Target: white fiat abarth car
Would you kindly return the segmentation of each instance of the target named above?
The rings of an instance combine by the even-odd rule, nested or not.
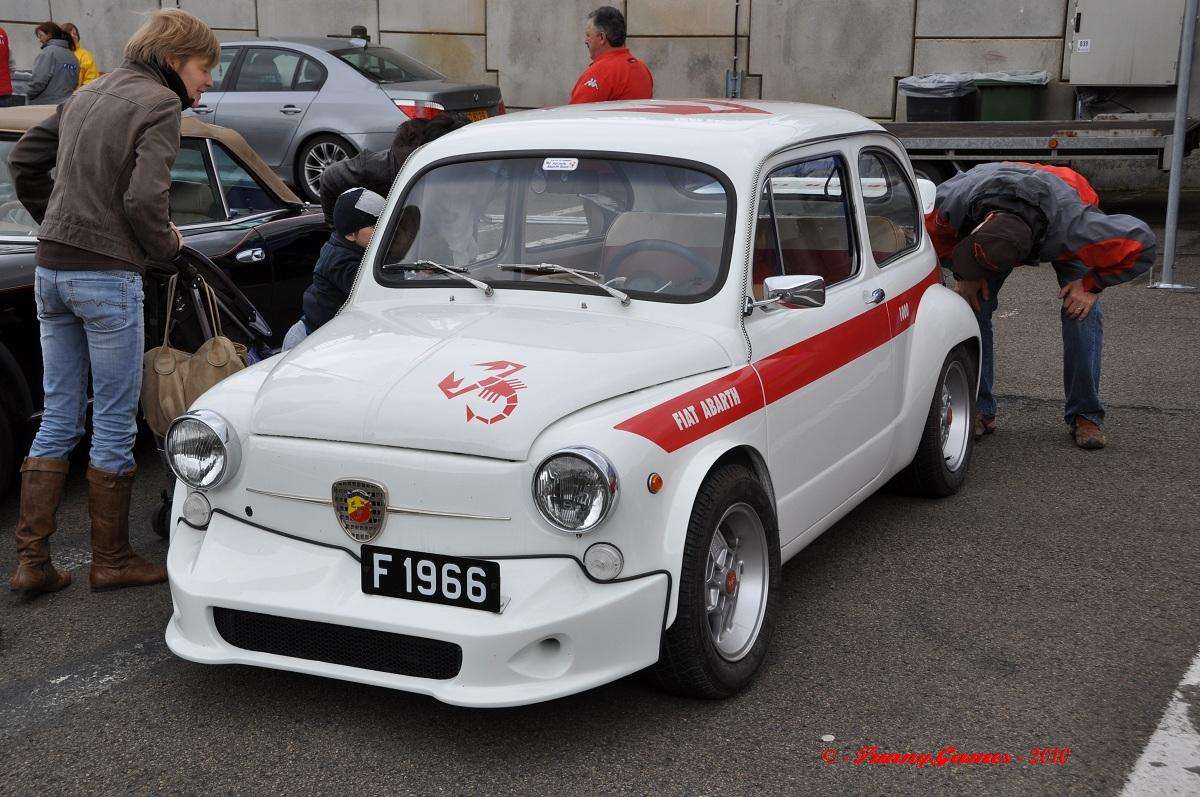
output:
[[[919,493],[946,497],[961,486],[971,457],[979,330],[966,302],[944,286],[922,219],[933,185],[918,185],[903,149],[884,129],[856,114],[818,106],[752,101],[642,101],[535,110],[476,123],[415,151],[397,179],[347,306],[297,348],[244,370],[208,392],[170,428],[165,446],[177,481],[168,564],[174,611],[165,635],[171,651],[192,662],[253,664],[408,690],[467,707],[524,704],[578,692],[647,668],[661,685],[681,694],[723,698],[746,686],[764,660],[777,614],[781,564],[897,475]]]

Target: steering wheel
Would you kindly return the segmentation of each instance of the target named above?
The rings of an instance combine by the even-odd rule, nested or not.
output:
[[[717,267],[705,259],[688,247],[675,242],[659,239],[643,239],[622,246],[614,255],[608,266],[609,273],[615,273],[626,259],[635,254],[646,252],[662,252],[672,254],[686,261],[695,268],[697,281],[702,277],[711,284],[717,278]],[[634,290],[651,290],[660,289],[667,284],[664,280],[661,285],[649,288],[633,284],[651,276],[650,272],[640,271],[625,282],[625,287]]]

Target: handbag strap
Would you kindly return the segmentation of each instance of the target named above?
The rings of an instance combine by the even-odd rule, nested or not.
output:
[[[169,334],[172,318],[173,309],[177,280],[177,275],[172,275],[169,280],[168,296],[167,301],[167,310],[165,318],[163,339],[162,346],[164,348],[168,347],[169,338]]]
[[[211,327],[213,331],[214,337],[224,337],[220,317],[218,305],[214,292],[209,284],[202,279],[202,283],[204,287],[210,314]]]

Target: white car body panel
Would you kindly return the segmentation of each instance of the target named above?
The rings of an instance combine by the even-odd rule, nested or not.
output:
[[[635,300],[627,306],[604,294],[498,289],[490,297],[462,282],[403,290],[378,283],[371,268],[385,235],[375,235],[347,308],[292,351],[251,367],[213,388],[195,406],[220,413],[239,435],[243,459],[230,480],[206,494],[216,511],[206,530],[191,527],[180,518],[187,487],[177,485],[168,568],[176,610],[166,633],[170,649],[193,662],[250,664],[305,672],[418,692],[464,706],[505,706],[553,698],[611,681],[656,662],[661,632],[675,620],[682,552],[697,491],[717,460],[735,454],[754,468],[777,507],[782,555],[788,559],[912,460],[946,354],[961,343],[977,347],[978,328],[966,302],[941,285],[931,243],[923,233],[916,248],[879,268],[864,245],[856,275],[829,289],[825,308],[757,310],[745,317],[757,198],[770,168],[819,152],[841,151],[852,166],[862,146],[887,149],[913,178],[903,150],[875,124],[845,111],[788,103],[679,100],[600,104],[518,113],[474,124],[417,150],[400,173],[379,228],[385,230],[408,184],[433,163],[470,156],[607,152],[678,158],[709,164],[729,178],[737,197],[727,278],[712,297],[694,303]],[[498,614],[363,594],[358,544],[342,531],[330,505],[332,482],[361,477],[386,486],[392,511],[374,545],[499,561],[504,609]],[[453,679],[432,680],[249,650],[229,644],[213,626],[212,606],[452,642],[462,648],[462,668]],[[608,456],[620,479],[620,501],[598,529],[584,534],[560,533],[541,516],[529,494],[538,463],[558,450],[582,444]],[[625,563],[619,579],[606,584],[588,578],[581,562],[587,547],[602,540],[621,548]],[[488,377],[490,362],[522,366],[504,375],[517,402],[465,389]],[[663,491],[652,495],[645,487],[650,472],[663,475]],[[867,222],[861,202],[854,202],[860,239]],[[865,328],[876,342],[851,351]],[[867,302],[875,288],[887,298]]]

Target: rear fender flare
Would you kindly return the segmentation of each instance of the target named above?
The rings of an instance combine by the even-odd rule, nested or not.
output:
[[[915,453],[927,416],[941,368],[949,352],[961,344],[966,344],[976,363],[976,393],[978,388],[980,353],[980,333],[977,320],[968,303],[953,291],[942,285],[933,285],[924,293],[917,310],[917,319],[911,329],[912,338],[909,347],[903,410],[897,439],[898,467],[904,467]]]

